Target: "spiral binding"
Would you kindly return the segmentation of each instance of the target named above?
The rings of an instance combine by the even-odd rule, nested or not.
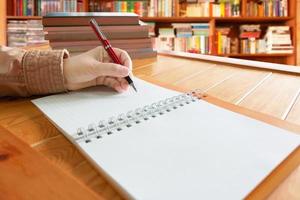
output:
[[[145,121],[153,119],[179,108],[187,105],[195,101],[201,97],[196,97],[197,92],[193,90],[193,92],[182,94],[153,103],[151,105],[147,105],[143,107],[132,110],[126,113],[121,114],[116,117],[111,117],[106,121],[102,120],[97,123],[99,124],[91,124],[86,128],[78,128],[77,133],[73,134],[72,136],[75,141],[79,143],[82,142],[89,143],[94,140],[98,140],[111,134],[115,133],[120,132],[124,129],[137,125]]]

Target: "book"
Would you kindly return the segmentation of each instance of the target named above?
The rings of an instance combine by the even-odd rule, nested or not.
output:
[[[290,27],[288,26],[269,26],[265,35],[264,39],[266,43],[266,52],[269,53],[293,53],[293,49],[294,49],[291,38]]]
[[[180,16],[179,12],[180,8],[180,0],[150,0],[148,11],[149,9],[148,16],[151,17],[171,17]]]
[[[97,40],[97,38],[91,27],[87,26],[77,26],[73,27],[45,27],[45,31],[47,31],[46,39],[51,41],[67,41],[90,40]],[[108,39],[129,39],[148,38],[149,36],[149,31],[148,33],[149,27],[147,26],[101,26],[101,29]]]
[[[214,2],[215,3],[211,3],[212,16],[215,17],[236,17],[240,16],[240,0],[217,0],[212,2]]]
[[[246,5],[246,16],[250,16],[267,17],[287,17],[288,15],[288,0],[260,0],[258,1],[248,1]]]
[[[140,16],[147,16],[148,14],[148,2],[147,0],[139,1],[134,0],[114,1],[109,1],[93,0],[95,1],[90,1],[90,10],[88,11],[95,12],[129,12],[134,13]]]
[[[112,41],[111,43],[114,47],[123,49],[127,51],[132,59],[155,57],[157,53],[153,51],[151,39],[149,36],[149,31],[150,27],[146,23],[139,22],[138,15],[131,13],[98,13],[51,13],[43,18],[43,23],[47,32],[46,39],[50,41],[50,44],[53,49],[67,49],[72,55],[82,53],[103,44],[99,42],[97,37],[92,29],[89,25],[89,20],[94,17],[101,26],[101,29],[108,39]],[[61,23],[61,19],[63,19]]]
[[[243,199],[261,183],[284,160],[300,146],[300,136],[276,127],[216,106],[195,97],[190,93],[186,94],[162,88],[135,78],[135,83],[140,92],[136,93],[130,90],[124,93],[117,93],[108,88],[98,87],[35,99],[33,102],[49,119],[90,161],[107,179],[117,189],[126,197],[130,199],[176,199]]]
[[[61,12],[57,12],[53,13],[50,13],[46,15],[43,19],[43,25],[46,26],[88,26],[89,24],[89,20],[94,17],[96,21],[101,25],[137,25],[139,24],[139,20],[138,15],[137,15],[133,13],[128,13],[106,12],[67,12],[69,13]]]
[[[141,39],[122,39],[110,40],[111,45],[115,47],[122,48],[132,48],[130,47],[136,48],[140,47],[141,48],[152,48],[151,41],[149,38],[143,38]],[[88,40],[86,41],[80,40],[76,41],[60,41],[54,42],[56,41],[51,42],[51,47],[54,48],[63,48],[73,46],[88,46],[99,45],[99,40]]]
[[[207,54],[211,53],[210,43],[209,24],[207,23],[172,23],[172,28],[159,28],[159,35],[156,42],[159,50],[172,50],[177,51],[194,53],[203,54]]]
[[[22,47],[40,45],[45,45],[49,44],[49,40],[45,40],[45,35],[42,24],[41,20],[8,20],[7,29],[7,34],[8,46],[13,47]]]
[[[231,40],[230,33],[232,28],[231,26],[229,27],[216,27],[216,40],[217,54],[230,54],[231,52]]]

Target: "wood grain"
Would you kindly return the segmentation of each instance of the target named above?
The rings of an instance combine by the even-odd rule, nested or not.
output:
[[[242,101],[239,105],[246,107],[250,109],[259,111],[266,114],[280,118],[284,115],[285,111],[287,110],[293,99],[293,98],[297,93],[300,87],[300,80],[298,76],[287,75],[277,74],[279,73],[274,73],[271,78],[266,81],[251,94]]]
[[[216,65],[214,64],[197,63],[191,61],[189,62],[184,64],[177,67],[177,68],[165,71],[151,76],[152,77],[157,80],[162,80],[166,83],[173,84],[177,84],[175,83],[184,79],[188,79],[191,77],[197,76],[198,74],[203,73],[207,70],[210,69]]]
[[[138,66],[140,67],[134,67],[133,70],[134,74],[140,77],[149,76],[154,76],[154,75],[175,69],[181,66],[183,67],[187,65],[186,64],[190,62],[189,60],[185,59],[181,59],[179,60],[180,62],[177,60],[171,59],[173,58],[163,57],[161,60],[159,56],[157,62],[149,64]]]
[[[300,111],[300,97],[298,97],[296,102],[295,104],[289,113],[286,119],[288,121],[296,124],[300,124],[300,113],[299,115]]]
[[[16,102],[12,101],[5,103],[4,104],[1,108],[0,117],[0,124],[4,127],[14,126],[15,125],[34,118],[41,115],[41,112],[35,107],[31,105],[33,104],[29,101],[24,99]]]
[[[85,186],[53,165],[42,156],[12,134],[2,127],[0,127],[0,186],[0,199],[10,200],[19,199],[17,200],[60,199],[95,199],[103,199],[97,195]]]
[[[71,169],[70,174],[74,175],[78,180],[80,180],[90,188],[102,196],[106,199],[113,200],[119,200],[123,199],[111,186],[106,180],[89,162],[85,160]]]
[[[225,81],[221,84],[208,90],[206,93],[210,95],[224,100],[235,104],[249,91],[267,77],[269,76],[270,72],[266,72],[251,70],[243,70],[243,71],[239,73],[231,78]]]
[[[7,129],[14,133],[16,136],[20,138],[27,143],[31,145],[36,145],[46,140],[62,134],[51,124],[51,122],[42,115],[38,115],[40,116],[35,117],[30,120],[27,120],[17,124],[13,126],[8,126]]]
[[[215,66],[207,70],[203,71],[203,73],[197,74],[193,77],[189,77],[188,79],[184,79],[176,81],[174,85],[179,86],[186,89],[191,90],[199,89],[200,90],[206,90],[213,86],[216,86],[216,84],[220,83],[230,77],[238,73],[240,70],[239,68],[235,68],[224,66],[215,65]]]

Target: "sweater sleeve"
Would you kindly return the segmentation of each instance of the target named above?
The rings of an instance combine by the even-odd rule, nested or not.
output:
[[[30,50],[26,51],[18,48],[11,48],[3,46],[0,46],[0,97],[7,96],[20,96],[43,95],[55,93],[63,92],[67,91],[64,83],[63,66],[63,59],[69,56],[67,50]]]

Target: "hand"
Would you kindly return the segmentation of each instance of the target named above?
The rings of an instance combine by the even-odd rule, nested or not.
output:
[[[68,58],[64,60],[64,76],[66,85],[68,90],[76,90],[88,87],[99,85],[104,85],[112,88],[119,92],[122,92],[128,89],[128,84],[124,77],[128,76],[131,71],[132,67],[132,62],[129,56],[126,51],[116,48],[114,50],[116,54],[124,65],[120,65],[113,63],[101,45],[89,51],[73,57]],[[109,62],[105,62],[106,59]]]

